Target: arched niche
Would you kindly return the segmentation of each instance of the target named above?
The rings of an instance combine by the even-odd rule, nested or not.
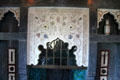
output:
[[[5,13],[3,18],[2,19],[1,21],[0,19],[0,32],[18,32],[18,27],[19,29],[18,24],[18,22],[13,12],[9,11]]]
[[[5,16],[3,15],[9,11],[12,11],[10,12],[14,13],[14,15],[19,23],[18,26],[20,23],[20,8],[18,7],[0,7],[0,20],[3,20],[1,19]]]
[[[99,22],[98,34],[105,34],[105,28],[108,20],[109,21],[109,25],[110,27],[109,26],[110,30],[109,28],[110,32],[109,34],[112,35],[118,35],[119,33],[118,23],[117,22],[115,18],[114,19],[114,15],[109,12],[103,15],[103,19]]]

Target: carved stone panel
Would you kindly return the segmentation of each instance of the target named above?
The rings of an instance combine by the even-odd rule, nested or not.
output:
[[[108,13],[109,13],[114,16],[114,18],[118,24],[119,31],[120,29],[120,10],[114,9],[98,9],[97,15],[98,13],[97,24],[97,28],[99,28],[99,23],[104,19],[104,15]]]
[[[44,48],[47,48],[46,42],[50,42],[58,38],[63,41],[68,43],[69,45],[68,49],[69,49],[73,46],[76,45],[77,49],[78,50],[74,52],[75,57],[77,66],[82,66],[82,65],[87,67],[88,65],[88,56],[89,36],[89,9],[85,8],[81,8],[65,7],[45,7],[30,7],[28,13],[28,38],[27,43],[28,41],[27,48],[27,64],[29,65],[34,64],[35,66],[38,62],[38,60],[40,52],[38,49],[38,47],[40,44],[44,46]]]
[[[18,7],[0,7],[0,20],[5,16],[3,15],[9,11],[13,13],[14,13],[15,16],[18,22],[19,23],[20,23],[20,8]],[[20,24],[18,24],[18,25],[19,25]]]

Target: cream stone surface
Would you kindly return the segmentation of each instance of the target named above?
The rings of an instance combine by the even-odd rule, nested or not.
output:
[[[69,44],[69,49],[74,45],[78,46],[77,47],[77,51],[75,52],[76,60],[78,66],[82,66],[82,65],[87,67],[88,66],[89,46],[89,9],[87,8],[83,8],[65,7],[30,7],[28,11],[28,26],[27,47],[27,64],[29,65],[33,64],[36,65],[38,61],[38,59],[40,52],[38,49],[38,47],[41,43],[46,49],[46,43],[49,42],[53,41],[54,39],[59,38],[65,42],[68,42]]]

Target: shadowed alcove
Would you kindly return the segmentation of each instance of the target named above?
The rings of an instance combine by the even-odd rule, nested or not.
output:
[[[0,53],[0,65],[1,63],[2,67],[0,67],[1,72],[1,76],[0,79],[4,80],[13,79],[17,80],[17,75],[18,77],[17,72],[17,68],[18,64],[17,66],[18,62],[17,64],[18,58],[18,51],[17,53],[18,49],[18,42],[17,40],[13,40],[4,39],[0,40],[0,49],[1,47],[0,51],[1,55]],[[13,33],[18,32],[19,28],[18,25],[18,21],[16,19],[16,17],[15,17],[13,12],[9,11],[5,13],[4,14],[4,15],[0,21],[0,33],[3,34],[3,33],[6,34],[6,35],[2,37],[6,38],[10,36],[7,36],[7,34],[9,34]],[[14,49],[15,51],[15,55],[12,51],[10,55],[9,51]],[[10,75],[11,77],[11,78],[9,77]],[[11,62],[10,60],[11,57]],[[15,63],[12,63],[13,62]]]
[[[109,12],[105,14],[104,14],[103,18],[99,23],[98,34],[106,34],[106,25],[110,26],[110,30],[109,28],[110,32],[109,30],[108,34],[113,35],[119,35],[120,31],[118,27],[119,27],[117,22],[115,18],[114,19],[114,15],[113,15]],[[107,28],[107,30],[108,30],[108,29]]]

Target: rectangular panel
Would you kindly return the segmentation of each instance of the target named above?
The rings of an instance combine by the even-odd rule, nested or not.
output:
[[[7,80],[15,80],[15,74],[14,73],[10,73],[9,75],[9,79]]]
[[[107,68],[101,68],[100,73],[100,75],[109,75],[106,73],[108,73],[107,69],[108,70]]]
[[[15,49],[9,49],[9,64],[15,64]]]
[[[101,67],[105,67],[108,66],[108,52],[106,51],[102,51],[101,54]]]
[[[106,76],[102,76],[101,75],[100,80],[107,80],[107,77]]]
[[[9,65],[9,72],[15,72],[15,65]]]
[[[51,8],[45,7],[30,7],[28,13],[28,37],[27,43],[28,41],[27,48],[27,64],[29,65],[34,64],[34,65],[38,64],[38,59],[41,52],[38,50],[38,46],[43,44],[45,51],[48,46],[47,45],[48,42],[51,42],[59,39],[65,42],[66,43],[68,43],[68,51],[70,48],[71,50],[73,46],[77,46],[77,50],[74,53],[77,66],[83,66],[87,67],[88,65],[88,58],[89,34],[89,9],[87,8],[79,8],[65,7],[59,8],[61,7],[49,7]],[[51,45],[52,50],[53,49],[57,41],[56,41],[54,45],[53,42]],[[62,60],[57,60],[59,64],[64,64],[64,63],[60,61]],[[62,58],[61,58],[62,54],[60,54],[60,58],[61,59],[64,59]],[[65,61],[65,64],[69,62],[67,61]],[[46,55],[46,58],[50,56]],[[53,58],[53,63],[55,62]],[[53,56],[56,56],[54,53]],[[72,64],[74,63],[69,63]]]

